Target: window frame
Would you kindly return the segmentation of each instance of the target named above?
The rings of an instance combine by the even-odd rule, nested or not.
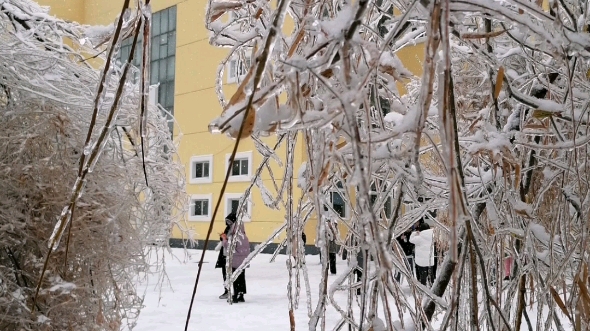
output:
[[[229,182],[247,182],[251,181],[252,175],[252,167],[253,155],[252,151],[248,151],[244,152],[240,152],[236,153],[234,161],[245,159],[249,160],[248,161],[248,175],[235,175],[235,176],[230,173]],[[226,154],[225,164],[225,168],[226,172],[231,165],[229,161],[231,154]]]
[[[224,217],[230,213],[231,211],[231,200],[239,200],[243,197],[244,193],[226,193],[224,194],[224,198],[225,208],[224,206],[225,213]],[[246,202],[246,213],[243,218],[243,222],[251,222],[252,212],[252,202],[248,199]]]
[[[149,38],[151,42],[150,51],[150,80],[149,84],[159,86],[155,90],[155,97],[150,96],[150,100],[154,100],[158,104],[167,111],[166,115],[170,132],[172,133],[174,129],[174,124],[171,119],[174,114],[176,90],[176,75],[178,39],[178,9],[177,5],[173,5],[152,13],[152,25]],[[131,71],[131,80],[137,81],[141,73],[142,55],[142,47],[144,43],[143,34],[140,34],[135,51],[136,52],[132,65],[136,68]],[[121,46],[117,55],[117,60],[122,66],[126,61],[133,41],[133,37],[128,37],[121,42]],[[165,48],[166,56],[160,56],[160,52]],[[162,25],[162,18],[165,17],[165,29]],[[162,38],[165,38],[165,43],[161,44]],[[164,77],[160,77],[161,73],[165,73]]]
[[[150,105],[157,106],[158,104],[158,99],[159,83],[156,84],[150,85],[149,84],[148,91],[148,101]]]
[[[338,217],[342,219],[350,219],[350,207],[344,199],[345,194],[344,193],[344,189],[345,191],[344,185],[340,184],[343,187],[338,187],[338,185],[332,185],[326,192],[328,197],[327,202],[329,202],[329,207],[324,206],[324,212],[333,213]],[[339,214],[334,207],[333,198],[333,194],[339,194],[344,203],[344,216]]]
[[[189,183],[191,184],[208,183],[212,183],[213,179],[213,155],[197,155],[190,158],[189,170],[190,168],[189,179]],[[195,171],[195,163],[209,162],[209,176],[200,178],[194,177]]]
[[[244,59],[237,55],[232,55],[234,56],[230,57],[226,64],[226,72],[227,70],[226,82],[227,84],[240,83],[247,74],[252,62],[249,56],[244,57]],[[237,68],[240,63],[246,61],[250,62],[248,65],[244,66],[244,71],[242,74],[238,74],[234,75],[234,71],[231,70],[233,62]]]
[[[192,194],[189,198],[188,221],[194,221],[201,222],[210,221],[212,216],[212,207],[213,201],[212,194]],[[194,210],[192,205],[195,200],[208,200],[208,211],[207,215],[193,215],[192,211]]]

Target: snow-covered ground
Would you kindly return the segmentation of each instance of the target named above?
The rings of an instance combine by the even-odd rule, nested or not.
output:
[[[257,256],[246,271],[247,287],[246,302],[229,305],[227,301],[217,298],[223,291],[221,270],[214,267],[218,252],[207,250],[204,265],[192,312],[189,330],[210,331],[220,330],[259,331],[289,330],[288,300],[287,296],[288,274],[286,266],[287,256],[278,254],[274,262],[270,263],[271,255],[263,254]],[[172,249],[172,254],[165,252],[151,258],[161,260],[164,253],[167,278],[163,279],[153,275],[139,282],[138,289],[145,292],[144,306],[134,331],[155,331],[184,330],[185,321],[198,268],[198,260],[202,251],[194,250]],[[311,291],[311,310],[315,309],[318,300],[321,266],[317,255],[306,255]],[[308,330],[308,309],[305,291],[305,281],[301,272],[300,284],[301,290],[299,306],[295,311],[296,330]],[[333,330],[340,320],[340,315],[333,305],[328,305],[326,311],[326,330]],[[338,257],[337,263],[338,275],[329,275],[329,284],[333,283],[347,272],[347,262]],[[346,310],[347,293],[338,290],[334,297],[336,303]],[[413,305],[413,294],[404,280],[400,288]],[[536,304],[528,309],[533,326],[536,324]],[[399,319],[396,308],[391,299],[391,314],[394,321]],[[353,306],[353,318],[358,321],[359,305],[357,300]],[[438,314],[433,321],[435,328],[440,324],[442,316]],[[382,318],[383,310],[381,300],[379,300],[378,316]],[[565,325],[565,330],[571,330],[571,325]],[[527,327],[523,320],[522,329]],[[560,315],[564,322],[565,317]]]
[[[269,262],[272,255],[262,254],[255,258],[246,272],[247,286],[246,302],[230,305],[224,300],[217,298],[223,291],[221,270],[214,267],[218,252],[207,251],[199,285],[193,307],[189,330],[237,330],[244,331],[289,330],[289,322],[287,292],[288,276],[285,255],[279,255],[273,263]],[[188,257],[183,249],[172,249],[173,255],[166,253],[166,271],[170,281],[165,283],[160,290],[157,285],[158,278],[154,276],[141,283],[140,289],[145,290],[145,307],[142,311],[135,331],[156,331],[183,330],[198,267],[198,260],[202,251],[187,249]],[[317,304],[321,267],[318,256],[306,255],[313,307]],[[295,312],[296,330],[305,330],[309,321],[304,279],[302,274],[301,279],[301,298],[299,307]],[[326,330],[332,330],[341,317],[333,306],[328,306],[326,314]],[[338,275],[329,275],[329,283],[347,271],[347,262],[339,258],[337,262]],[[336,301],[346,309],[346,294],[338,291],[335,296]]]

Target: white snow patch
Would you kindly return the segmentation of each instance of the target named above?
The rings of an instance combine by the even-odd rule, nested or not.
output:
[[[384,142],[382,143],[378,143],[373,152],[372,155],[375,160],[383,159],[387,159],[391,158],[392,154],[392,151],[388,142]]]
[[[348,26],[353,19],[353,12],[351,6],[345,6],[337,15],[334,20],[326,21],[321,22],[322,29],[327,33],[329,38],[335,37],[341,34]]]
[[[51,292],[61,290],[62,294],[64,293],[68,293],[70,292],[76,288],[76,286],[74,283],[64,282],[63,283],[52,286],[49,290]]]
[[[302,189],[308,188],[307,187],[308,183],[307,178],[307,162],[302,162],[298,172],[297,182],[297,186]]]
[[[288,317],[289,301],[287,294],[287,285],[290,281],[285,266],[287,259],[286,255],[278,255],[274,263],[270,262],[271,254],[260,254],[251,261],[250,266],[246,271],[247,291],[244,303],[230,305],[224,300],[217,299],[223,291],[223,280],[220,270],[214,267],[218,254],[209,250],[206,255],[189,325],[189,330],[230,330],[251,331],[288,330],[290,326]],[[199,250],[186,250],[175,248],[163,254],[154,254],[152,259],[166,258],[166,272],[168,277],[161,289],[156,284],[162,284],[158,274],[138,278],[137,289],[140,293],[145,293],[142,312],[133,331],[163,331],[183,329],[194,285],[194,278],[197,273],[198,265],[194,258],[203,252]],[[297,330],[304,330],[308,327],[309,319],[307,307],[316,305],[319,297],[322,269],[318,255],[305,255],[306,265],[309,275],[309,302],[303,279],[301,278],[301,290],[299,298],[299,308],[294,309],[294,317]],[[393,305],[390,309],[395,330],[400,331],[413,331],[418,329],[409,314],[405,314],[402,321]],[[332,305],[327,304],[326,309],[325,330],[332,330],[341,321],[341,316]],[[339,258],[336,260],[338,276],[328,275],[328,287],[347,270],[347,262]],[[341,306],[345,306],[348,299],[348,293],[338,290],[333,297]],[[403,293],[411,302],[415,301],[405,280],[400,286]],[[536,322],[537,304],[527,308],[534,326]],[[353,312],[356,322],[360,313],[360,303],[353,299]],[[439,330],[443,312],[435,317],[432,329]],[[373,322],[376,331],[386,330],[376,318]],[[297,276],[293,275],[292,281],[295,282]]]
[[[401,125],[403,121],[404,117],[405,116],[396,112],[390,112],[386,114],[384,118],[385,121],[388,122],[392,123],[396,125]]]
[[[553,178],[559,171],[555,170],[551,170],[551,168],[550,167],[546,167],[544,168],[543,169],[543,177],[545,180],[549,180]]]
[[[13,292],[11,294],[14,299],[19,300],[21,301],[25,299],[24,295],[22,293],[21,288],[17,289]]]
[[[499,59],[503,59],[513,55],[518,55],[522,53],[522,49],[519,47],[515,47],[510,49],[504,53],[499,55],[498,56]]]
[[[468,147],[468,153],[474,154],[482,150],[491,151],[496,158],[501,154],[503,150],[509,150],[511,146],[510,141],[507,136],[501,133],[493,132],[488,132],[484,135],[483,131],[479,131],[473,136],[473,140],[477,142]]]
[[[550,236],[549,234],[543,226],[537,223],[530,223],[529,228],[530,229],[532,234],[539,240],[543,242],[548,243],[550,242]]]
[[[44,315],[39,315],[37,319],[37,323],[44,324],[49,323],[50,321],[50,319]]]
[[[274,263],[270,262],[271,254],[260,254],[251,261],[250,268],[246,269],[247,292],[244,303],[230,305],[224,300],[219,300],[218,296],[223,292],[223,280],[220,270],[214,267],[218,253],[207,251],[189,325],[190,330],[233,330],[248,331],[289,330],[287,286],[289,279],[285,266],[288,257],[282,254],[277,256]],[[144,307],[133,331],[162,331],[183,329],[198,267],[198,263],[186,257],[183,249],[173,248],[170,253],[165,253],[167,274],[170,280],[160,289],[154,286],[159,280],[157,275],[149,276],[146,282],[138,282],[138,291],[145,292]],[[299,308],[294,310],[294,316],[297,329],[305,329],[309,321],[308,312],[306,308],[308,304],[317,305],[322,274],[322,268],[318,255],[305,255],[306,264],[309,274],[309,278],[311,302],[308,302],[303,278],[301,278],[301,290],[299,298]],[[341,316],[332,305],[326,305],[326,329],[331,330],[339,323]],[[347,261],[337,258],[337,276],[328,275],[328,283],[329,287],[348,270]],[[348,297],[347,291],[336,291],[333,299],[345,308]],[[356,319],[360,313],[360,305],[355,302],[352,309]],[[201,250],[187,250],[189,256],[200,256]],[[406,330],[414,330],[413,322],[410,320],[405,323]],[[402,284],[403,292],[410,293],[405,280]],[[392,317],[399,320],[396,309],[392,307]],[[373,321],[376,326],[381,327],[380,321]],[[434,323],[435,330],[439,324]],[[147,279],[140,276],[141,281]]]
[[[559,113],[563,111],[563,105],[560,104],[552,100],[540,99],[536,99],[535,102],[537,102],[539,109],[548,112]]]
[[[544,251],[536,252],[536,254],[535,254],[538,259],[543,261],[547,261],[547,259],[549,255],[549,250],[542,250]]]
[[[513,200],[512,202],[511,200],[514,209],[518,212],[523,213],[530,217],[532,217],[533,213],[533,207],[529,204],[526,203],[519,200]]]
[[[268,131],[278,124],[283,122],[290,121],[293,117],[295,112],[288,106],[283,106],[277,109],[277,103],[274,98],[270,98],[261,106],[260,106],[256,112],[255,126],[254,129],[256,131]]]
[[[114,28],[112,24],[111,25],[107,25],[105,26],[101,25],[89,26],[84,31],[86,36],[90,38],[94,38],[101,37],[108,35],[112,33]]]

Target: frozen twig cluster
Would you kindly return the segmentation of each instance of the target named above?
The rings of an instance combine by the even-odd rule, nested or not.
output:
[[[268,208],[284,208],[286,238],[282,245],[294,258],[288,262],[290,310],[296,307],[299,278],[292,275],[306,271],[299,242],[303,225],[312,219],[339,218],[348,235],[338,243],[349,252],[351,271],[358,266],[366,270],[358,283],[350,273],[328,284],[326,260],[316,309],[310,308],[309,329],[342,329],[346,324],[359,330],[434,328],[460,330],[554,330],[587,328],[590,317],[590,299],[588,286],[589,146],[590,39],[588,3],[569,0],[545,1],[415,0],[333,1],[279,0],[276,4],[262,0],[244,1],[209,0],[207,23],[213,45],[232,48],[228,57],[219,67],[217,82],[222,113],[211,125],[211,131],[222,132],[236,139],[253,138],[266,160],[275,156],[278,149],[265,146],[258,137],[276,134],[281,144],[286,134],[304,144],[307,162],[299,169],[297,186],[303,194],[299,201],[292,201],[292,154],[296,145],[288,143],[284,177],[274,182],[277,194],[273,196],[256,174],[251,184],[259,187]],[[427,218],[437,229],[438,246],[444,258],[431,289],[414,282],[395,239],[421,218]],[[230,57],[250,65],[236,92],[228,101],[220,90],[225,64]],[[403,66],[397,54],[413,47],[422,59],[422,77],[416,77]],[[345,219],[329,206],[330,194],[339,191],[350,213]],[[339,325],[325,326],[324,313],[329,302],[342,314]],[[404,293],[393,277],[398,271],[409,278],[411,296]],[[324,222],[317,223],[319,247],[327,257]],[[350,292],[346,303],[334,303],[333,292],[343,289]],[[353,292],[362,289],[357,311]],[[429,216],[432,210],[438,210],[437,218]],[[362,256],[362,267],[355,259]]]
[[[172,140],[164,110],[154,105],[144,105],[140,112],[141,88],[125,76],[136,69],[125,63],[122,67],[115,61],[121,38],[137,35],[141,22],[150,18],[142,3],[137,12],[127,11],[114,26],[100,28],[83,26],[54,18],[32,1],[24,0],[0,1],[0,120],[2,124],[0,143],[0,186],[0,226],[2,233],[0,245],[0,329],[87,330],[119,330],[124,322],[133,325],[141,308],[142,298],[136,293],[135,282],[138,272],[149,272],[146,244],[166,242],[172,225],[181,217],[185,199],[182,167],[175,162],[176,146]]]

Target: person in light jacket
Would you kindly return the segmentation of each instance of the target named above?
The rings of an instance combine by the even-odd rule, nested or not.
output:
[[[236,243],[233,251],[231,263],[232,271],[233,273],[241,265],[250,253],[250,244],[245,232],[245,229],[243,223],[238,224],[235,213],[231,213],[225,218],[226,225],[230,227],[227,234],[222,234],[222,243],[225,255],[229,257],[229,252],[231,241],[235,236]],[[244,298],[244,294],[246,294],[246,287],[245,270],[243,270],[233,283],[233,287],[234,293],[232,298],[232,302],[245,302]]]
[[[435,278],[434,271],[434,254],[433,231],[428,224],[424,222],[418,226],[418,231],[414,231],[410,236],[409,241],[415,245],[414,253],[415,257],[416,274],[418,279],[423,285],[432,284]]]

